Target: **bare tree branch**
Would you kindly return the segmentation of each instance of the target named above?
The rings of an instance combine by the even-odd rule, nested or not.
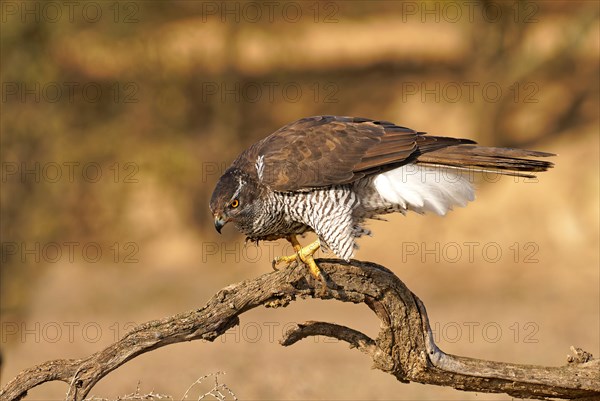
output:
[[[169,344],[202,339],[212,341],[239,323],[239,315],[258,306],[283,307],[298,297],[309,297],[367,304],[382,321],[381,329],[377,338],[373,339],[351,328],[324,322],[308,322],[291,328],[280,342],[287,347],[308,336],[323,335],[342,340],[372,357],[376,368],[394,375],[400,381],[446,386],[467,391],[506,393],[518,398],[600,398],[600,360],[593,360],[590,354],[577,348],[568,365],[557,367],[547,367],[487,361],[446,354],[435,345],[424,305],[392,272],[381,266],[367,262],[353,261],[349,263],[338,260],[319,260],[319,265],[328,278],[327,287],[313,279],[304,267],[288,268],[223,288],[202,308],[140,325],[111,346],[86,358],[75,360],[59,360],[47,362],[21,372],[0,391],[1,400],[13,401],[24,397],[29,389],[48,381],[61,380],[69,385],[68,400],[83,400],[97,382],[110,372],[139,355]]]

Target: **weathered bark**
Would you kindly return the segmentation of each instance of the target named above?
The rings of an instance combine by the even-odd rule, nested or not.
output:
[[[45,382],[56,380],[63,381],[69,385],[68,400],[83,400],[97,382],[109,373],[138,355],[169,344],[200,339],[212,341],[239,322],[239,315],[258,306],[283,307],[300,296],[367,304],[383,322],[377,339],[372,339],[362,333],[346,327],[324,322],[309,322],[297,325],[284,334],[281,345],[288,346],[308,336],[323,335],[343,340],[370,356],[376,368],[394,375],[399,381],[448,386],[467,391],[506,393],[519,398],[600,398],[600,362],[579,349],[566,366],[547,367],[487,361],[445,354],[435,345],[424,305],[392,272],[381,266],[367,262],[331,260],[324,259],[317,262],[327,277],[327,287],[313,279],[303,266],[280,270],[224,288],[211,298],[202,308],[140,325],[111,346],[86,358],[75,360],[59,360],[51,361],[23,371],[0,391],[1,400],[19,400],[30,389]]]

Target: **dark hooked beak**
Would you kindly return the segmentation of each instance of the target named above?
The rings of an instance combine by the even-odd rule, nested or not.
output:
[[[214,220],[214,225],[216,230],[220,235],[222,227],[229,221],[224,219],[219,215],[215,215]]]

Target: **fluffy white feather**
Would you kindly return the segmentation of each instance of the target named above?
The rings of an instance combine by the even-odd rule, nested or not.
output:
[[[443,216],[455,206],[465,206],[470,201],[474,200],[474,189],[467,172],[444,168],[422,166],[417,164],[409,164],[387,172],[380,174],[375,178],[374,183],[376,189],[382,198],[407,210],[411,210],[421,213],[431,211]]]

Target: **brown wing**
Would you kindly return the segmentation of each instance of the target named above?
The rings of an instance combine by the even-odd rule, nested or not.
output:
[[[233,165],[257,177],[260,170],[262,182],[273,189],[280,191],[292,191],[352,182],[366,175],[391,169],[415,160],[420,154],[455,145],[475,142],[469,140],[428,136],[408,128],[398,126],[386,121],[376,121],[364,118],[329,116],[316,116],[302,119],[283,127],[266,138],[252,146],[238,157]]]

